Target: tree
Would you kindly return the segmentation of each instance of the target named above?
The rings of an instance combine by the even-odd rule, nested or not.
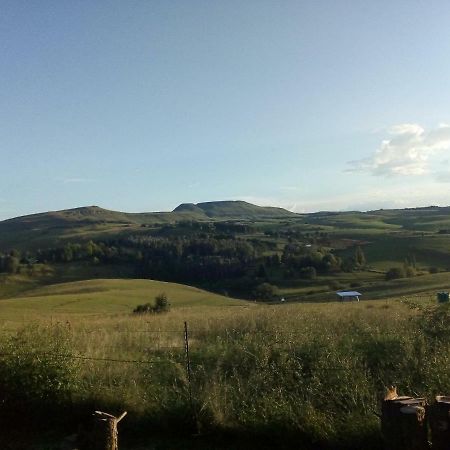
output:
[[[8,255],[5,259],[5,271],[12,274],[17,273],[18,270],[20,265],[20,261],[18,257],[16,256]]]
[[[406,278],[407,277],[412,277],[416,276],[415,261],[414,259],[414,266],[411,262],[411,260],[410,258],[406,258],[403,266]]]
[[[355,252],[355,264],[359,267],[364,267],[366,263],[366,259],[363,251],[361,247],[359,246],[357,246]]]
[[[262,283],[256,287],[253,293],[255,298],[257,299],[264,300],[270,300],[274,299],[278,294],[279,296],[279,291],[277,286],[269,284],[270,283]]]
[[[393,267],[388,270],[386,274],[386,280],[391,280],[401,278],[405,278],[406,274],[404,268],[402,267]]]
[[[312,280],[316,278],[317,276],[317,271],[314,267],[310,266],[303,268],[300,271],[300,277],[303,278]]]
[[[169,311],[170,307],[170,306],[167,295],[164,293],[158,294],[155,298],[154,312],[158,313],[165,312]]]
[[[268,276],[266,268],[264,264],[260,264],[258,268],[256,273],[256,277],[259,278],[266,280],[268,279]]]
[[[138,314],[155,313],[159,313],[168,312],[170,309],[170,304],[167,296],[164,292],[155,297],[153,305],[150,303],[139,305],[133,310],[133,313]]]

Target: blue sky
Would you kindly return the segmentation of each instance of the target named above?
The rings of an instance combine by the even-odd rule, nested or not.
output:
[[[39,1],[1,0],[0,13],[0,219],[36,212],[95,204],[110,209],[126,211],[170,210],[182,202],[241,199],[264,205],[282,206],[296,211],[337,210],[450,204],[450,58],[450,1],[298,1],[185,1]]]

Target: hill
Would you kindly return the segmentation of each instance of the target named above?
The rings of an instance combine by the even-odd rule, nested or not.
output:
[[[281,208],[267,207],[262,207],[241,201],[220,201],[197,204],[181,204],[171,212],[128,213],[108,210],[97,206],[92,206],[33,214],[0,221],[0,251],[15,248],[26,250],[58,245],[65,240],[84,240],[123,234],[131,231],[135,231],[144,226],[157,226],[191,220],[197,221],[234,220],[258,220],[273,219],[285,217],[297,217],[298,215]]]
[[[125,314],[130,313],[137,305],[152,302],[155,296],[163,292],[168,296],[172,308],[200,306],[222,306],[245,305],[246,302],[229,298],[186,285],[151,280],[133,279],[124,280],[120,279],[97,279],[49,285],[33,289],[14,297],[0,301],[0,314],[4,320],[19,320],[24,319],[28,321],[41,317],[73,315],[87,315],[98,314],[103,316],[120,313]]]
[[[294,213],[282,208],[272,207],[262,207],[243,201],[217,201],[213,202],[206,202],[195,204],[182,204],[173,210],[173,212],[180,213],[191,213],[208,218],[217,219],[244,219],[257,220],[275,218],[298,217],[298,214]]]
[[[413,208],[401,210],[381,210],[365,212],[322,212],[307,214],[295,214],[280,208],[262,207],[241,201],[182,203],[171,212],[127,213],[108,210],[95,206],[37,214],[6,220],[0,223],[0,273],[35,280],[30,284],[42,282],[39,273],[52,273],[50,283],[101,278],[144,278],[178,282],[221,293],[226,292],[235,297],[254,298],[257,286],[266,282],[279,288],[279,294],[295,300],[322,300],[334,295],[335,290],[359,287],[370,298],[386,297],[392,289],[398,294],[446,288],[450,271],[450,207]],[[387,270],[400,267],[405,269],[409,279],[398,283],[385,281]],[[6,285],[8,292],[29,289],[30,282]],[[355,263],[355,250],[359,247],[363,250],[364,264]],[[1,254],[16,248],[15,259]]]

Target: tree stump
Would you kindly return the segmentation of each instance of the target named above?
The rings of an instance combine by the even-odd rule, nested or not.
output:
[[[94,416],[94,430],[92,438],[92,450],[118,450],[118,423],[126,416],[127,412],[125,412],[118,417],[112,415],[101,411],[95,411]]]
[[[433,447],[433,450],[450,450],[450,396],[437,396],[434,404],[429,407],[429,420],[431,431]]]
[[[385,445],[385,450],[424,450],[429,448],[427,436],[426,411],[426,398],[414,398],[405,396],[386,400],[383,401],[382,408],[381,428]]]

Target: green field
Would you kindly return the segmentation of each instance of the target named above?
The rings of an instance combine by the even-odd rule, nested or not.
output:
[[[196,288],[178,284],[149,280],[109,280],[99,279],[57,284],[31,289],[13,298],[0,300],[0,315],[3,321],[26,321],[40,319],[47,319],[51,316],[58,317],[68,317],[74,315],[86,316],[91,315],[101,316],[130,314],[137,305],[152,302],[155,296],[164,292],[168,297],[172,308],[199,306],[241,306],[246,302],[228,298],[200,290]]]
[[[146,449],[157,441],[160,449],[187,448],[209,449],[254,448],[289,448],[335,450],[380,449],[379,403],[386,386],[396,384],[402,394],[428,395],[450,393],[450,373],[447,369],[450,352],[450,310],[444,307],[434,312],[435,298],[429,293],[356,303],[339,302],[270,305],[230,299],[186,286],[145,280],[106,280],[102,279],[58,284],[31,289],[15,298],[0,300],[0,351],[4,354],[0,380],[16,401],[7,400],[0,410],[1,419],[7,424],[18,410],[23,424],[33,420],[46,444],[33,446],[20,434],[14,437],[25,449],[55,449],[60,435],[75,433],[78,422],[88,418],[94,408],[118,414],[125,409],[128,415],[121,428],[124,449]],[[166,292],[172,303],[172,311],[162,314],[132,315],[134,305],[149,301],[162,291]],[[189,331],[193,404],[189,400],[189,386],[185,370],[184,322],[188,323]],[[180,437],[176,444],[171,439],[175,428]],[[189,436],[194,432],[204,436],[193,440]],[[63,423],[55,419],[55,414],[65,418]],[[46,414],[53,414],[51,422]]]
[[[397,385],[401,394],[432,396],[450,393],[450,307],[436,305],[436,292],[450,290],[450,208],[426,208],[368,212],[319,213],[298,215],[279,209],[258,207],[242,202],[214,202],[195,205],[185,204],[168,213],[127,214],[91,207],[27,216],[0,223],[0,421],[4,424],[0,437],[0,448],[8,448],[3,442],[28,450],[57,450],[61,436],[82,430],[95,408],[118,414],[129,411],[121,429],[124,450],[229,449],[297,448],[308,450],[377,450],[382,448],[379,422],[380,402],[386,386]],[[166,294],[172,307],[169,312],[136,315],[132,311],[138,305],[152,302],[161,292]],[[363,294],[361,303],[336,303],[336,290],[358,290]],[[186,369],[184,323],[188,324],[191,384]],[[404,269],[403,277],[387,281],[386,273],[392,267]],[[272,294],[265,296],[255,289],[268,284]],[[358,247],[365,253],[363,264],[356,261]],[[174,429],[180,437],[173,441]]]

